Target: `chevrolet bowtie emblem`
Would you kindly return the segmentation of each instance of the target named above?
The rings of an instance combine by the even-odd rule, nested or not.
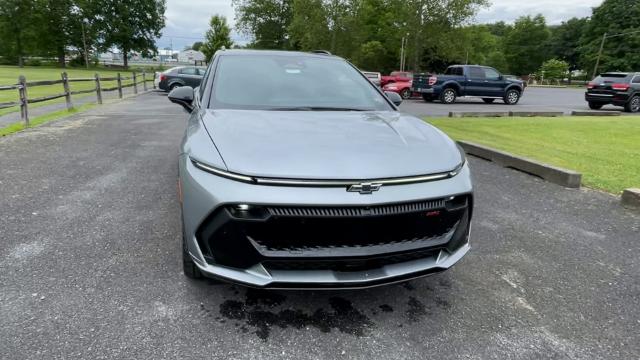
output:
[[[381,188],[382,184],[366,183],[363,183],[359,184],[355,184],[348,187],[347,191],[350,192],[358,192],[361,194],[370,194],[374,192],[374,191],[378,191]]]

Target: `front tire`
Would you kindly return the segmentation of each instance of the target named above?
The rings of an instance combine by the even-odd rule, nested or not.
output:
[[[589,102],[588,104],[590,109],[595,110],[600,110],[604,105],[605,104],[594,102]]]
[[[410,89],[405,89],[400,92],[400,94],[401,98],[405,100],[409,99],[410,98],[412,93]]]
[[[494,103],[495,99],[491,98],[484,98],[482,99],[486,104],[490,104]]]
[[[520,98],[520,93],[518,90],[514,89],[509,89],[505,95],[504,99],[504,103],[508,105],[515,105],[519,102]]]
[[[455,103],[457,96],[455,89],[451,88],[448,88],[444,89],[440,96],[440,101],[445,104],[451,104]]]
[[[634,95],[631,99],[625,106],[625,110],[626,112],[635,113],[640,111],[640,96],[638,95]]]

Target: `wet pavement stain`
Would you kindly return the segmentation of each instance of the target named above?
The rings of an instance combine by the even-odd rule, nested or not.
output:
[[[325,333],[331,332],[334,328],[343,333],[358,336],[366,335],[367,330],[373,326],[373,322],[364,314],[355,308],[350,301],[340,297],[329,298],[329,305],[333,311],[328,311],[322,308],[310,314],[298,309],[285,309],[278,312],[264,309],[281,305],[285,296],[277,295],[273,297],[273,293],[265,297],[266,293],[260,292],[259,294],[255,293],[247,294],[247,301],[227,300],[220,305],[220,313],[225,319],[240,321],[244,321],[245,325],[241,326],[242,332],[248,326],[256,328],[255,334],[260,338],[265,341],[270,337],[271,329],[275,326],[283,329],[291,327],[298,329],[309,327],[314,327]]]
[[[410,322],[418,322],[420,319],[428,314],[427,310],[424,304],[414,297],[410,297],[408,303],[407,302],[408,308],[406,311],[406,314]]]

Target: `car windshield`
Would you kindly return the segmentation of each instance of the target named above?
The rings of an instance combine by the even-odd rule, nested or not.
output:
[[[222,55],[216,69],[210,106],[216,109],[307,110],[392,110],[391,106],[369,81],[365,78],[352,66],[344,60],[330,57],[279,55]]]

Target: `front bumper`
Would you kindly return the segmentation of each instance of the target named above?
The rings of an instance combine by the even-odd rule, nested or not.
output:
[[[469,249],[468,241],[472,208],[471,183],[467,165],[456,177],[439,181],[386,187],[369,196],[346,192],[344,188],[318,188],[253,185],[222,178],[198,169],[183,156],[180,160],[183,207],[184,231],[188,252],[204,275],[254,287],[271,288],[363,288],[406,280],[446,270],[463,257]],[[422,213],[413,213],[411,218],[399,218],[397,231],[384,231],[385,227],[392,227],[395,220],[377,213],[353,218],[322,214],[319,209],[392,209],[403,203],[415,203],[416,199],[443,199],[452,196],[462,196],[470,200],[464,210],[442,208],[442,223],[449,224],[441,231],[435,231],[419,238],[413,231],[416,214],[426,214],[436,209],[439,203],[419,209]],[[227,209],[238,204],[249,204],[257,208],[279,208],[268,221],[263,219],[239,219]],[[308,214],[282,212],[292,208],[296,209],[313,208]],[[395,235],[401,237],[400,241],[385,242]],[[305,229],[312,229],[308,236],[304,236]]]

